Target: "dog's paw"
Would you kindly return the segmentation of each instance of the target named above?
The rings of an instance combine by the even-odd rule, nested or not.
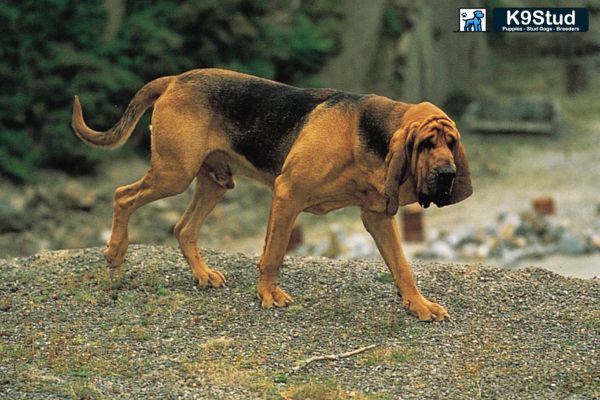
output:
[[[261,301],[261,306],[264,308],[281,307],[285,307],[292,303],[293,301],[292,297],[279,287],[274,286],[271,288],[263,288],[259,287],[258,292],[258,297]]]
[[[431,302],[422,296],[418,296],[410,299],[403,299],[403,302],[410,312],[417,316],[422,321],[442,321],[450,317],[445,308],[437,303]]]
[[[204,288],[211,287],[218,288],[224,286],[226,282],[224,275],[220,271],[209,269],[207,269],[193,274],[196,281],[200,287]]]
[[[119,269],[124,262],[125,255],[124,252],[120,252],[112,247],[108,247],[104,250],[103,254],[106,261],[106,266],[111,269]]]

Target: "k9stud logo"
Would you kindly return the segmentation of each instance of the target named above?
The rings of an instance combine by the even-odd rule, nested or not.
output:
[[[584,8],[495,8],[493,11],[493,19],[494,31],[499,32],[584,32],[588,31],[589,25],[588,9]]]
[[[458,13],[459,27],[459,32],[485,32],[487,29],[487,25],[486,20],[487,12],[485,8],[460,8]]]

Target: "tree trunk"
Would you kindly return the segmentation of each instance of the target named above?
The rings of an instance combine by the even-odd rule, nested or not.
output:
[[[341,53],[326,65],[321,76],[327,85],[339,89],[356,92],[363,92],[366,88],[366,84],[370,67],[376,54],[381,28],[382,17],[386,0],[345,0],[344,5],[344,16]]]
[[[465,5],[466,1],[451,0],[438,3],[434,7],[430,4],[424,4],[416,10],[415,21],[413,29],[410,33],[410,41],[404,77],[403,98],[413,102],[425,100],[440,104],[452,93],[461,93],[475,96],[479,94],[484,83],[488,68],[488,60],[489,50],[487,45],[485,33],[458,33],[453,31],[458,30],[458,8]]]

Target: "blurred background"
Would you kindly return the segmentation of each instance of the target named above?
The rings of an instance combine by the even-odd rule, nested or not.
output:
[[[111,152],[90,148],[77,139],[70,129],[70,102],[75,93],[81,96],[87,123],[98,130],[113,126],[136,91],[147,81],[195,68],[223,67],[303,87],[329,87],[362,93],[375,93],[408,102],[433,101],[458,121],[471,163],[475,194],[463,203],[442,209],[408,208],[397,217],[407,229],[409,256],[500,265],[512,268],[530,265],[543,266],[563,274],[585,277],[600,275],[600,79],[600,29],[596,23],[600,10],[600,1],[526,1],[514,0],[462,1],[358,0],[158,0],[153,2],[126,0],[26,0],[3,2],[0,15],[0,257],[28,256],[45,249],[104,246],[109,236],[114,189],[142,177],[149,162],[148,112],[125,147]],[[203,226],[201,246],[257,254],[261,253],[271,194],[267,189],[241,178]],[[590,33],[457,33],[460,7],[487,7],[490,20],[492,7],[587,7],[590,13]],[[330,257],[379,257],[375,247],[362,226],[357,209],[345,209],[321,217],[301,215],[289,253]],[[132,243],[177,245],[171,231],[191,197],[192,191],[142,207],[131,220],[130,233]]]

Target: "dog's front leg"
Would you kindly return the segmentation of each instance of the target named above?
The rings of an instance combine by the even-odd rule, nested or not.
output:
[[[260,273],[257,291],[258,296],[262,302],[262,307],[269,308],[274,306],[279,307],[283,307],[289,305],[293,300],[287,293],[277,286],[277,281],[278,271],[284,257],[289,241],[293,225],[296,218],[301,210],[297,201],[290,197],[288,192],[283,186],[276,183],[270,212],[264,249],[259,263]]]
[[[404,305],[421,320],[428,321],[433,319],[437,321],[441,321],[448,317],[447,311],[440,305],[429,301],[422,295],[416,285],[412,272],[402,249],[400,242],[400,236],[397,223],[394,216],[389,216],[385,214],[362,210],[361,217],[364,225],[367,230],[372,236],[393,277],[399,293],[402,297]]]

